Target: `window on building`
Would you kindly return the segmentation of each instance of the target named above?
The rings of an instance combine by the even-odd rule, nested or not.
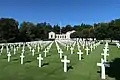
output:
[[[53,38],[53,35],[51,35],[51,38]]]
[[[66,36],[63,37],[66,38]]]

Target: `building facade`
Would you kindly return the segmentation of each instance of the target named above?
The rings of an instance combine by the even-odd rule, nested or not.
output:
[[[53,32],[49,32],[48,40],[49,39],[70,39],[70,35],[76,31],[74,29],[73,31],[69,31],[65,33],[67,34],[56,34]]]

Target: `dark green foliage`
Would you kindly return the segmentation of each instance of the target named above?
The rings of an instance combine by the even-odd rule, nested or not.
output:
[[[1,18],[0,21],[0,42],[13,42],[17,41],[18,35],[19,35],[18,22],[15,20],[11,18]]]
[[[83,23],[79,25],[75,25],[73,26],[69,25],[63,26],[56,25],[52,26],[48,23],[44,22],[43,23],[39,23],[35,24],[31,22],[25,22],[25,21],[21,23],[19,29],[18,27],[19,23],[14,19],[10,18],[0,18],[0,42],[16,42],[21,41],[19,42],[23,41],[26,42],[26,41],[43,40],[47,40],[48,38],[48,33],[51,31],[55,32],[57,34],[62,33],[66,33],[68,31],[75,30],[76,32],[72,34],[71,35],[72,38],[96,38],[101,40],[102,39],[111,39],[111,42],[114,38],[116,40],[120,40],[120,19],[111,20],[110,22],[104,23],[105,22],[99,23],[94,23],[94,25],[85,24]]]

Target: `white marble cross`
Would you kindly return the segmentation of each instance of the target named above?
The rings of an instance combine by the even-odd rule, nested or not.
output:
[[[49,52],[45,49],[43,52],[46,54],[44,55],[46,58],[47,54],[45,53]]]
[[[16,48],[14,46],[14,56],[16,53]]]
[[[103,52],[105,50],[109,51],[108,47],[104,47]]]
[[[42,51],[43,47],[41,44],[41,49]]]
[[[31,46],[30,46],[29,45],[30,53],[32,48]]]
[[[48,45],[47,49],[49,52],[50,47]]]
[[[60,49],[59,46],[57,49],[57,50],[59,54]]]
[[[73,47],[75,46],[76,42],[74,42]]]
[[[40,53],[38,58],[37,56],[37,58],[39,61],[39,67],[41,67],[42,61],[43,59]]]
[[[40,48],[39,44],[37,50],[38,48],[38,53],[40,49]]]
[[[96,65],[101,67],[101,79],[105,79],[105,68],[104,61],[105,60],[101,59],[101,63],[96,63],[98,64]]]
[[[110,55],[106,52],[100,54],[104,56],[104,62],[107,62],[107,56],[108,56]]]
[[[17,47],[17,52],[19,48],[17,45],[16,49]]]
[[[109,46],[105,44],[105,47],[103,48],[109,48]]]
[[[73,53],[73,49],[75,48],[72,47],[70,49],[72,55]]]
[[[33,57],[35,53],[35,49],[33,47],[32,51],[32,55]]]
[[[21,60],[21,64],[23,64],[23,60],[25,56],[23,54],[25,53],[21,53],[21,57],[20,55]]]
[[[79,60],[81,60],[81,54],[83,54],[83,51],[82,53],[80,49],[79,52],[76,53],[79,55]]]
[[[84,42],[82,46],[83,46],[83,50],[85,46]]]
[[[80,46],[79,45],[77,46],[78,50],[80,50]]]
[[[87,56],[89,51],[90,50],[87,46],[86,49],[85,48],[86,51]]]
[[[106,53],[110,50],[106,48],[102,50],[105,52]]]
[[[7,55],[8,57],[8,62],[10,62],[10,59],[11,55],[9,51]]]
[[[64,72],[67,72],[67,63],[70,63],[70,60],[67,60],[67,56],[64,56],[64,59],[60,61],[64,63]]]
[[[2,54],[3,50],[3,45],[2,48],[0,50],[1,50],[0,55]]]
[[[35,43],[34,47],[36,50],[37,45]]]
[[[66,48],[67,46],[67,52],[69,48],[69,47],[67,44]]]
[[[96,46],[94,42],[93,46],[94,50]]]
[[[7,53],[9,53],[9,49],[7,45],[6,47],[7,49]]]
[[[91,53],[93,50],[93,48],[92,43],[90,47]]]
[[[24,47],[22,50],[22,53],[26,52],[25,51]]]
[[[62,49],[60,49],[59,54],[60,54],[60,58],[62,58],[62,53],[63,53]]]

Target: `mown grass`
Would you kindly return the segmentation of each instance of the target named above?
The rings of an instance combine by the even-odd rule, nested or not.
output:
[[[102,44],[96,48],[96,49],[91,52],[88,53],[91,53],[87,56],[84,50],[81,48],[84,53],[82,56],[83,58],[80,62],[78,59],[78,54],[76,54],[77,52],[77,46],[75,46],[74,53],[75,54],[70,54],[70,50],[68,51],[62,46],[60,45],[64,53],[63,54],[68,56],[68,59],[72,61],[70,62],[72,63],[68,64],[68,72],[66,73],[63,72],[63,63],[61,63],[61,61],[59,57],[59,55],[56,48],[55,43],[54,43],[51,48],[49,54],[48,52],[46,59],[45,57],[42,63],[43,65],[40,69],[38,66],[38,62],[37,58],[39,53],[38,53],[36,49],[36,53],[35,56],[32,56],[27,47],[26,49],[24,61],[24,63],[22,66],[20,63],[20,57],[21,49],[20,49],[15,56],[13,53],[13,51],[11,51],[12,57],[11,55],[11,60],[12,61],[8,62],[7,61],[6,51],[4,50],[2,55],[0,57],[0,80],[100,80],[100,73],[97,72],[100,71],[100,67],[97,67],[97,62],[100,62],[101,54],[102,50],[104,46],[103,44]],[[115,46],[111,46],[110,44],[110,49],[109,53],[110,55],[108,58],[108,62],[109,62],[118,57],[120,58],[120,49],[116,49],[118,48]],[[112,78],[106,75],[107,79],[105,80],[114,80],[114,77]],[[42,52],[43,50],[40,52],[42,55],[42,57],[44,57],[44,53]]]

